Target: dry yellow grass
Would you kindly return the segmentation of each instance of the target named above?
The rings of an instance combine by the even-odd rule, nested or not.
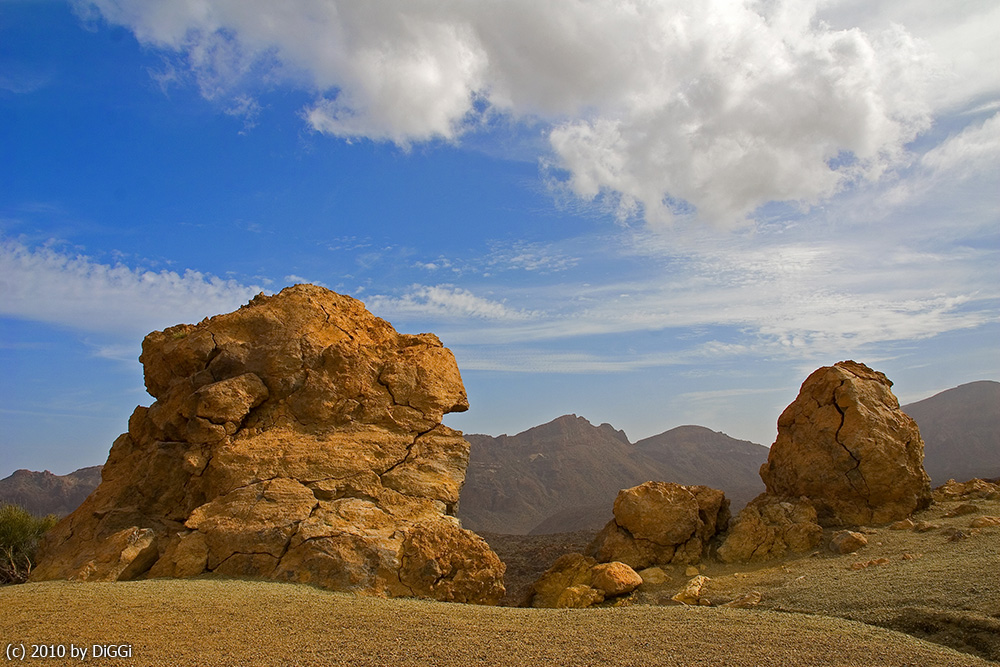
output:
[[[12,644],[78,645],[131,644],[132,659],[87,660],[87,665],[443,665],[634,665],[915,666],[996,664],[939,644],[948,644],[989,655],[1000,634],[1000,528],[988,528],[959,541],[948,541],[946,528],[967,527],[972,516],[943,517],[953,504],[941,504],[918,517],[942,524],[940,529],[926,533],[898,532],[881,528],[869,535],[870,544],[856,555],[834,556],[827,553],[754,567],[708,564],[702,569],[712,579],[704,594],[716,604],[753,589],[762,593],[761,606],[750,610],[703,607],[660,606],[687,578],[678,570],[669,584],[642,592],[633,606],[584,610],[541,610],[486,607],[350,596],[297,585],[229,580],[155,580],[120,583],[45,582],[0,588],[0,651]],[[1000,503],[978,501],[982,513],[1000,514]],[[853,571],[852,564],[881,558],[890,562]],[[28,660],[25,664],[76,664],[68,660]],[[887,629],[894,627],[940,642],[936,643]]]
[[[850,621],[797,614],[712,608],[640,606],[586,610],[541,610],[481,607],[410,600],[385,600],[332,593],[302,586],[263,582],[204,580],[155,580],[111,584],[54,582],[8,587],[0,591],[2,643],[47,644],[131,644],[133,659],[88,661],[104,665],[348,665],[355,666],[416,665],[466,666],[471,665],[797,665],[885,666],[986,665],[985,661],[901,634]],[[28,660],[28,664],[73,664],[69,661]]]

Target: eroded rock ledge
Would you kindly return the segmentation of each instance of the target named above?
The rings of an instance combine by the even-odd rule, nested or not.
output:
[[[137,407],[126,432],[115,441],[96,491],[46,537],[33,579],[117,580],[144,577],[187,577],[207,572],[309,583],[328,588],[394,596],[425,596],[443,600],[496,603],[503,594],[503,565],[480,537],[461,528],[455,514],[470,448],[460,433],[440,424],[443,414],[469,408],[455,359],[433,334],[404,335],[369,313],[361,302],[316,286],[299,284],[271,297],[260,295],[235,312],[149,334],[143,342],[142,362],[147,390],[156,400],[149,408]]]

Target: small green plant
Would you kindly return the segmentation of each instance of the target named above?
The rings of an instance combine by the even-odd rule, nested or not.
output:
[[[58,522],[58,518],[52,514],[42,518],[37,518],[21,507],[11,504],[1,504],[0,509],[0,584],[21,583],[26,581],[34,564],[35,553],[42,535]]]

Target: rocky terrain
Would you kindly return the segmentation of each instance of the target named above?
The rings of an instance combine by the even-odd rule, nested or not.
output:
[[[0,588],[0,635],[9,641],[61,644],[130,643],[134,660],[103,659],[103,665],[195,666],[348,665],[363,667],[442,665],[678,666],[703,664],[725,667],[807,665],[849,667],[984,667],[1000,661],[1000,581],[996,576],[1000,527],[971,528],[974,519],[1000,515],[1000,500],[977,499],[943,500],[914,515],[915,522],[933,525],[928,531],[864,528],[867,544],[854,553],[836,554],[823,546],[810,553],[763,563],[725,564],[712,560],[693,566],[666,566],[663,583],[642,585],[623,606],[582,609],[518,609],[351,596],[300,585],[255,581],[190,579],[103,583],[47,582]],[[518,564],[530,565],[587,542],[592,533],[573,536],[489,536],[491,544],[508,564],[507,581],[534,579],[538,574],[521,575]],[[699,606],[679,604],[672,598],[689,583],[688,567],[706,577]],[[758,603],[743,609],[721,605],[747,596]],[[959,506],[975,505],[974,514],[958,514]],[[25,664],[55,664],[50,660],[28,660]]]
[[[444,413],[468,409],[466,395],[453,355],[431,334],[403,335],[369,313],[359,301],[310,285],[299,285],[271,297],[260,295],[236,312],[150,334],[143,342],[142,361],[147,391],[157,399],[150,407],[136,407],[126,432],[113,445],[98,488],[71,514],[45,535],[31,580],[61,579],[119,581],[148,577],[190,577],[205,574],[273,579],[389,596],[421,596],[450,601],[496,603],[503,594],[503,565],[482,539],[461,527],[454,515],[468,459],[469,446],[459,433],[440,424]]]
[[[680,605],[674,598],[697,576],[705,577],[695,604],[715,609],[735,601],[750,610],[783,612],[787,615],[807,614],[815,618],[844,618],[883,627],[995,661],[1000,661],[1000,582],[995,575],[1000,549],[1000,487],[994,486],[984,492],[967,495],[936,491],[934,504],[898,525],[856,527],[865,540],[848,553],[839,553],[830,546],[838,529],[824,529],[814,550],[800,554],[790,552],[779,558],[729,564],[709,557],[696,564],[667,564],[660,568],[665,576],[659,582],[646,581],[625,602],[627,606]],[[562,555],[585,551],[597,533],[588,532],[546,536],[485,535],[494,549],[508,563],[506,604],[521,604],[530,599],[530,588],[546,569],[538,563],[552,564]],[[974,664],[970,658],[955,658],[954,665]],[[900,655],[901,664],[910,664]]]
[[[886,375],[850,360],[814,371],[778,420],[778,437],[759,473],[765,489],[733,518],[722,490],[652,480],[617,492],[604,530],[548,536],[476,535],[459,527],[453,516],[469,450],[461,435],[440,425],[441,414],[467,405],[454,359],[432,336],[402,336],[346,298],[308,286],[254,301],[236,313],[150,335],[143,346],[147,385],[158,402],[133,414],[129,431],[116,441],[97,491],[49,534],[32,583],[0,589],[2,635],[29,642],[128,643],[144,664],[470,664],[967,665],[1000,659],[1000,584],[995,575],[1000,544],[1000,486],[989,481],[950,482],[932,492],[922,462],[924,445],[914,420],[900,409]],[[425,601],[341,597],[296,583],[376,596],[415,596]],[[529,605],[535,609],[494,609],[429,600]],[[596,430],[630,448],[621,433],[604,425]],[[554,431],[589,427],[575,416]],[[204,579],[221,573],[244,581]],[[50,582],[61,578],[113,583]]]

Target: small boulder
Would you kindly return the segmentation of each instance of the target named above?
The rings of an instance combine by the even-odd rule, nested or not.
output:
[[[602,591],[605,597],[614,597],[630,593],[641,585],[643,581],[639,574],[626,564],[618,562],[596,564],[593,568],[593,575],[592,586]]]
[[[758,591],[754,590],[740,596],[729,602],[719,605],[723,607],[746,609],[758,606],[762,600],[762,594]]]
[[[629,594],[643,583],[641,577],[629,566],[621,562],[602,563],[578,553],[562,555],[533,585],[529,597],[529,605],[536,608],[583,608]]]
[[[687,605],[697,605],[701,604],[702,600],[701,594],[705,586],[710,579],[703,575],[698,575],[689,580],[682,590],[673,596],[671,600]]]
[[[647,482],[641,485],[620,491],[614,503],[614,519],[609,522],[588,548],[588,552],[602,562],[619,561],[637,569],[658,565],[695,563],[702,558],[716,534],[729,524],[729,503],[723,492],[703,486],[690,486],[661,482]]]
[[[912,518],[907,518],[902,520],[894,522],[888,526],[889,529],[898,531],[901,530],[912,530],[916,525]]]
[[[952,517],[961,516],[978,513],[980,509],[978,506],[972,503],[964,503],[957,506],[945,513],[944,517]]]
[[[883,557],[863,562],[855,562],[850,567],[851,570],[861,570],[869,568],[869,567],[885,565],[891,563],[890,559]]]
[[[593,580],[593,566],[597,564],[596,560],[577,553],[561,555],[534,583],[530,595],[530,606],[538,608],[557,608],[560,604],[560,598],[567,589],[580,586],[590,587]]]
[[[976,478],[963,483],[957,482],[953,479],[933,490],[933,497],[936,502],[942,502],[971,499],[987,499],[991,500],[1000,499],[1000,484],[995,483]]]
[[[662,568],[656,567],[650,567],[640,570],[638,573],[642,580],[643,585],[661,585],[671,580],[671,578]]]
[[[586,585],[574,585],[563,590],[560,594],[554,606],[557,608],[586,608],[604,601],[605,597],[602,591]]]
[[[972,528],[980,528],[1000,526],[1000,516],[982,516],[976,518],[971,521],[970,526]]]
[[[843,530],[835,533],[832,538],[829,547],[832,552],[839,554],[846,554],[853,553],[857,551],[868,544],[868,540],[863,534],[848,530]]]

